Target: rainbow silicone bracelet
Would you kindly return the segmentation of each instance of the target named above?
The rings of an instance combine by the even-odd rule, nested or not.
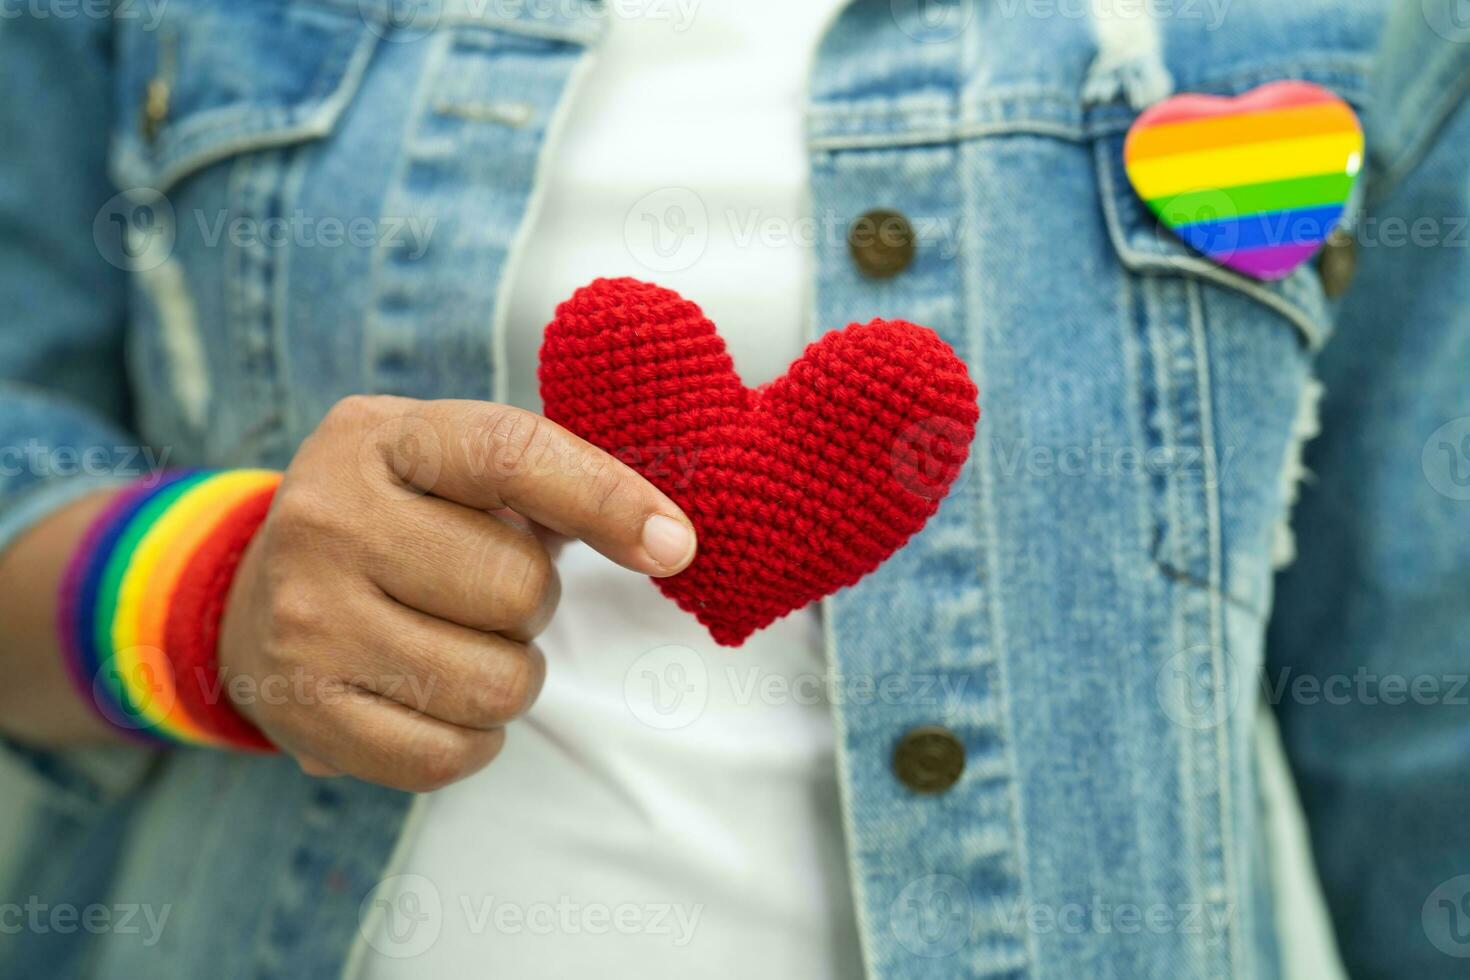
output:
[[[243,551],[267,513],[281,474],[264,470],[174,471],[122,489],[91,525],[69,563],[61,585],[57,626],[67,670],[78,692],[117,730],[144,741],[272,751],[271,743],[233,708],[218,675],[217,640],[226,594]]]

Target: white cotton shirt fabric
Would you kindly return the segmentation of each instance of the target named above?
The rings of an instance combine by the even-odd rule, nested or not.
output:
[[[814,606],[781,620],[735,649],[717,647],[703,628],[640,575],[620,569],[577,541],[554,549],[564,589],[559,613],[539,641],[548,663],[547,683],[535,708],[511,726],[503,753],[486,771],[420,800],[388,879],[366,902],[364,976],[372,980],[573,978],[636,980],[753,977],[845,980],[862,974],[845,856],[821,625]],[[510,275],[505,340],[509,401],[539,411],[535,372],[541,332],[559,302],[594,277],[627,275],[659,283],[698,303],[718,327],[746,384],[756,386],[782,374],[808,336],[813,223],[808,216],[801,108],[812,52],[840,0],[793,4],[774,0],[704,0],[681,14],[682,5],[609,5],[607,34],[577,86],[546,157],[536,209]]]

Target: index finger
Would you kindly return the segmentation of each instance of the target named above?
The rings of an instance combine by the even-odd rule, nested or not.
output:
[[[415,465],[406,466],[400,448],[389,438],[383,448],[392,476],[426,493],[481,510],[508,508],[559,533],[578,538],[623,567],[658,577],[676,574],[693,561],[697,538],[689,518],[668,497],[620,460],[540,415],[504,405],[468,400],[414,401],[402,398],[402,426],[386,426],[387,431],[413,432]]]

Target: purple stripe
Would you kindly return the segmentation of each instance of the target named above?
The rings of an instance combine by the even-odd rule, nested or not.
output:
[[[89,525],[66,566],[59,593],[56,625],[65,667],[77,693],[86,703],[94,700],[91,682],[83,665],[78,633],[80,592],[91,563],[98,559],[97,546],[109,526],[139,497],[148,492],[149,487],[141,481],[128,485],[119,491]]]
[[[1262,280],[1278,280],[1286,277],[1321,248],[1321,243],[1273,246],[1254,249],[1237,250],[1229,254],[1215,257],[1221,264],[1254,278]]]
[[[75,683],[80,683],[82,697],[118,732],[131,740],[151,745],[160,744],[161,739],[139,728],[105,697],[99,699],[97,687],[99,666],[93,641],[99,581],[114,550],[127,525],[147,501],[163,489],[198,471],[177,470],[141,479],[120,491],[88,529],[82,544],[74,554],[76,581],[72,589],[70,579],[73,570],[69,567],[59,612],[64,658],[75,663],[68,667]]]

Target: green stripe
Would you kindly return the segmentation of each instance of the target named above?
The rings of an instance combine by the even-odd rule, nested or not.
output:
[[[1253,216],[1259,214],[1344,203],[1354,182],[1354,175],[1333,173],[1224,188],[1189,192],[1173,196],[1150,199],[1147,204],[1170,226]]]
[[[132,557],[143,537],[164,512],[187,492],[218,473],[206,472],[189,477],[172,484],[152,498],[132,519],[109,557],[99,587],[95,625],[95,637],[98,659],[98,672],[114,702],[126,716],[144,728],[145,723],[139,707],[129,698],[116,670],[109,670],[115,656],[112,633],[121,583]]]

